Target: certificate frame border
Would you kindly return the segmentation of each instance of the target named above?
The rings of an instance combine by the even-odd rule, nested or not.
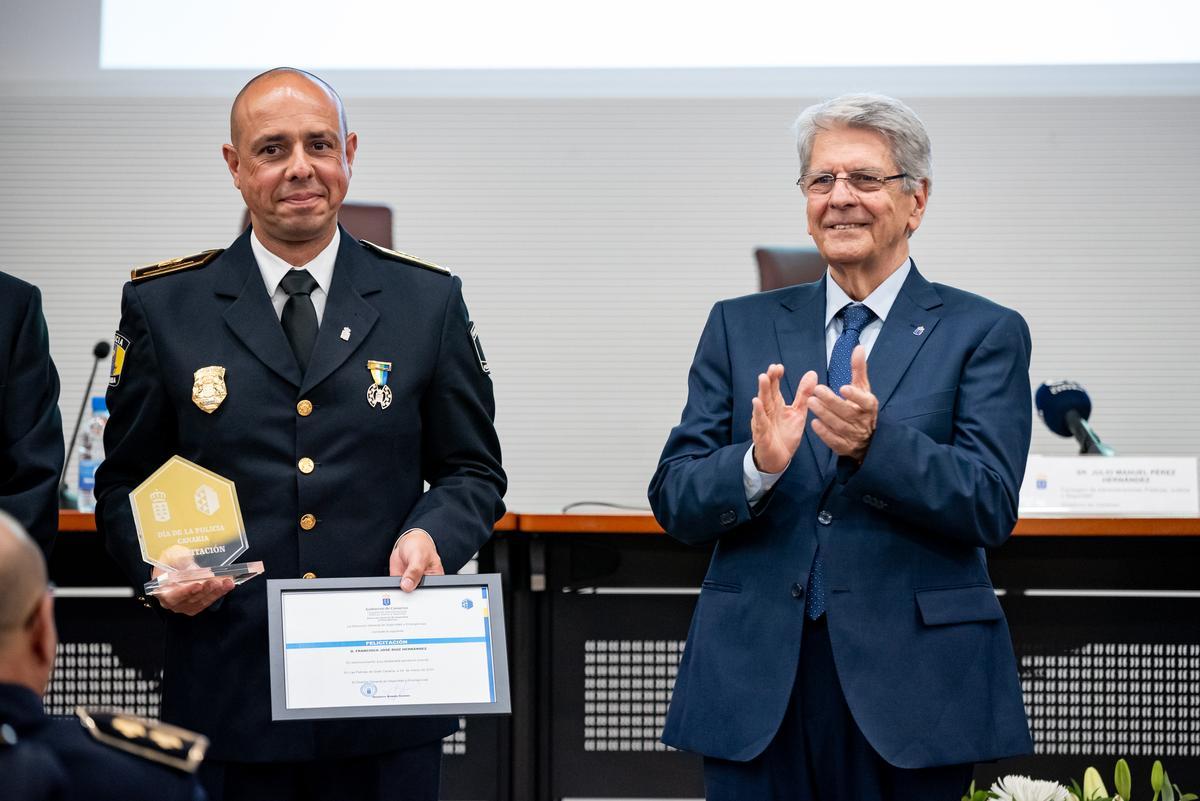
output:
[[[391,590],[400,593],[400,577],[371,577],[292,579],[271,579],[267,581],[268,636],[272,721],[402,717],[449,717],[503,715],[511,714],[511,700],[501,575],[494,574],[430,575],[423,577],[416,592],[422,587],[466,586],[487,587],[493,675],[496,701],[487,703],[419,704],[399,704],[291,709],[286,706],[286,683],[282,621],[282,593],[295,591],[357,591],[367,589]]]

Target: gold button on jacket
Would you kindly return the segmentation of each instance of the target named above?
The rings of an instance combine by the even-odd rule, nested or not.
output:
[[[313,529],[316,524],[316,519],[314,515],[310,514],[305,514],[300,519],[300,524],[301,528],[307,531]]]
[[[311,474],[315,468],[315,463],[310,457],[302,457],[298,463],[298,468],[302,474]]]
[[[300,401],[296,404],[296,408],[299,415],[303,417],[309,416],[313,410],[313,405],[309,400],[305,399]]]
[[[307,579],[314,579],[317,577],[316,574],[310,571],[303,574],[302,578]]]

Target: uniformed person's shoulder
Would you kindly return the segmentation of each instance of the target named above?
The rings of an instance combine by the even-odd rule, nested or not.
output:
[[[133,757],[189,774],[195,773],[203,759],[208,743],[204,736],[169,724],[121,713],[91,711],[77,707],[76,714],[82,727],[95,742]]]
[[[443,275],[451,276],[450,270],[431,262],[412,255],[386,248],[366,240],[359,240],[361,245],[370,253],[385,260],[417,267]]]
[[[202,268],[211,263],[224,252],[224,249],[212,249],[193,255],[174,258],[131,270],[131,280],[135,283],[140,283],[154,278]]]
[[[0,271],[0,296],[6,297],[15,296],[20,298],[24,301],[35,291],[35,287],[31,284],[5,272]]]
[[[18,798],[28,801],[47,801],[64,798],[69,785],[65,770],[59,758],[46,746],[36,741],[28,741],[18,736],[14,727],[6,722],[0,722],[0,774],[3,778],[4,788]]]

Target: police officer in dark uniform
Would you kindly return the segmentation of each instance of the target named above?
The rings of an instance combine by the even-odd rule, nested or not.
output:
[[[60,387],[58,374],[50,355],[47,330],[38,288],[0,271],[0,508],[17,518],[47,555],[57,531],[57,490],[64,463],[64,447],[61,417],[58,405]]]
[[[251,227],[228,248],[137,270],[125,290],[107,406],[106,458],[97,475],[98,519],[112,553],[138,589],[153,575],[141,558],[128,494],[174,454],[235,482],[250,546],[238,561],[263,561],[268,578],[397,576],[402,590],[413,591],[423,575],[458,571],[487,540],[501,514],[506,481],[501,465],[490,376],[466,309],[459,279],[436,265],[355,240],[336,224],[357,146],[335,91],[314,75],[283,68],[255,77],[235,99],[224,159],[250,211]],[[271,713],[265,581],[210,580],[171,587],[157,596],[167,627],[162,711],[164,719],[208,735],[212,745],[200,777],[214,800],[319,798],[436,800],[443,738],[457,727],[457,720],[420,718],[273,722]]]
[[[120,714],[77,711],[78,720],[57,721],[45,715],[41,697],[52,670],[57,640],[53,614],[53,599],[48,589],[44,562],[37,548],[15,519],[0,511],[0,801],[23,801],[89,799],[100,801],[202,801],[205,796],[193,774],[202,759],[206,740],[182,729]]]

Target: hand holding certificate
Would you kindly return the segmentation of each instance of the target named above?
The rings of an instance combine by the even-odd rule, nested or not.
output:
[[[426,576],[417,592],[402,592],[399,578],[371,578],[276,580],[268,582],[268,608],[272,686],[272,716],[274,720],[421,715],[507,714],[511,711],[499,575]]]

